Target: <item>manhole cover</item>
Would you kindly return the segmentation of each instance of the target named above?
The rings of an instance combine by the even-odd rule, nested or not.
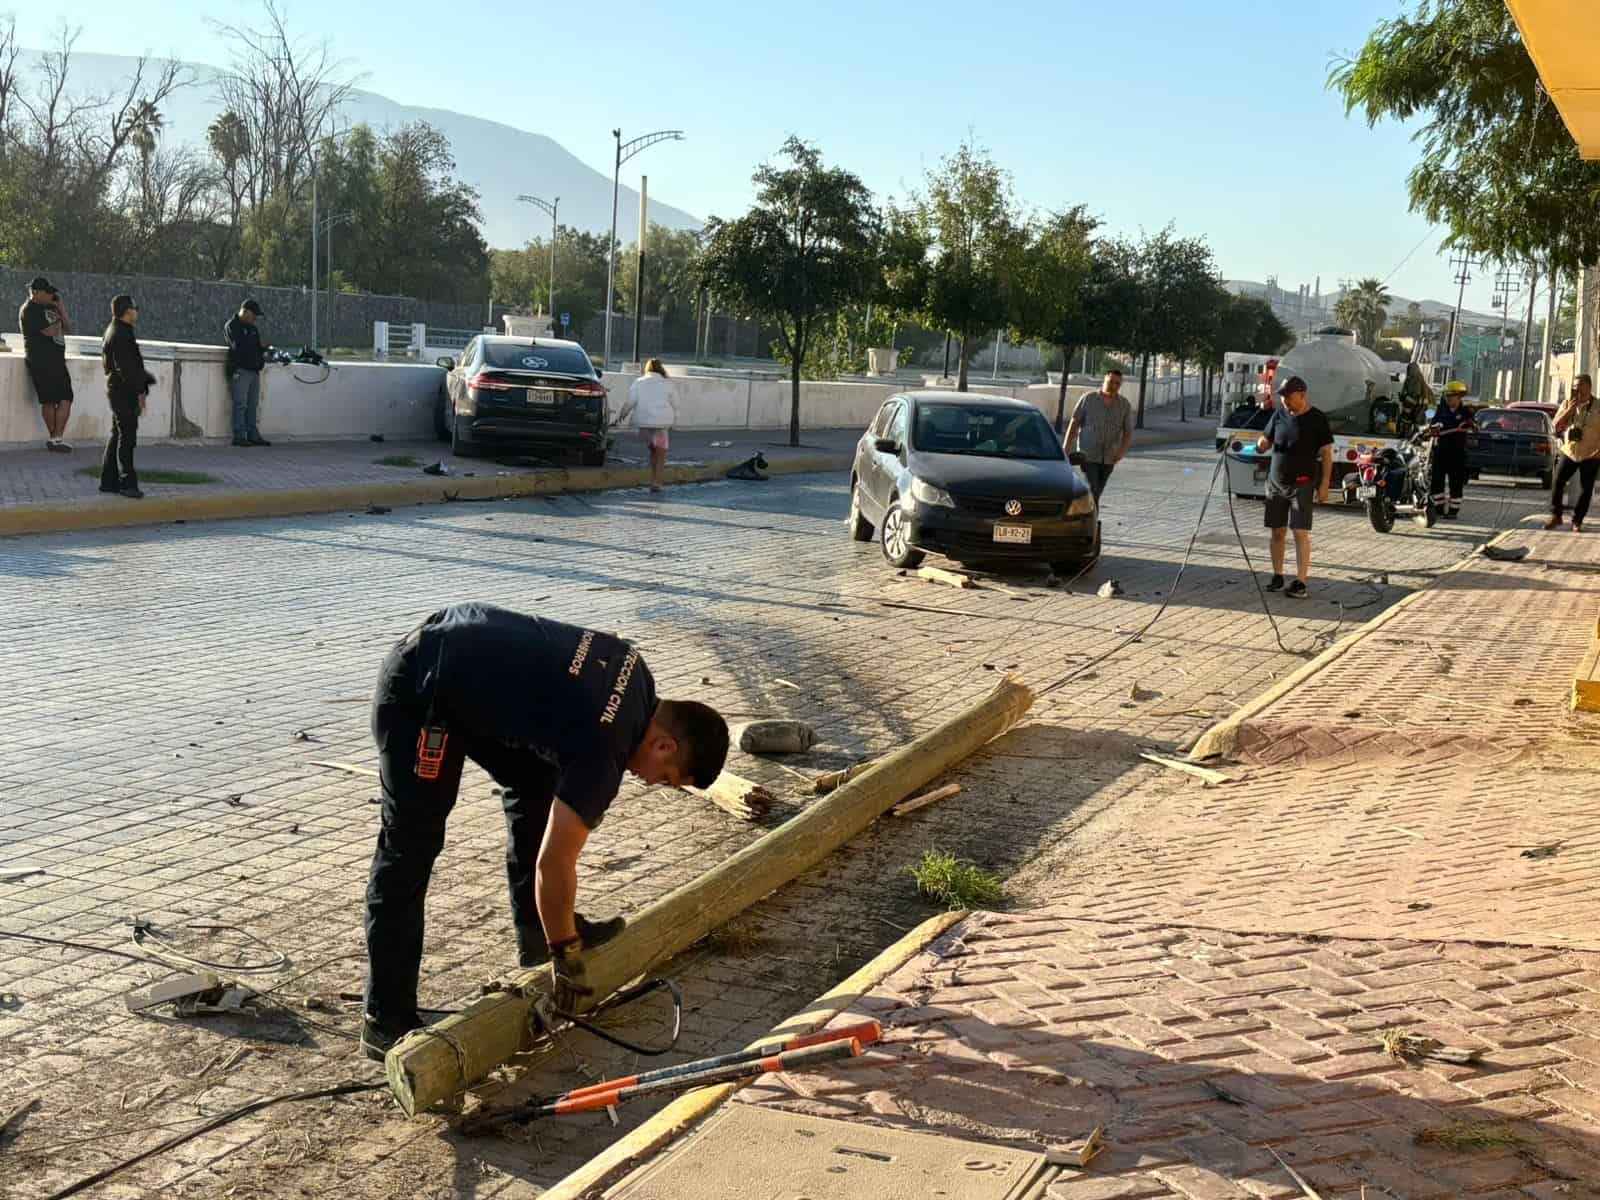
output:
[[[944,1197],[953,1200],[1006,1200],[1019,1195],[1044,1167],[1043,1156],[1018,1149],[785,1112],[780,1110],[735,1103],[726,1105],[698,1131],[605,1195],[610,1200],[899,1200]]]

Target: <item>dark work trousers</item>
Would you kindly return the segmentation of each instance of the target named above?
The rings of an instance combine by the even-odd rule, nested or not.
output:
[[[100,486],[102,490],[119,491],[139,485],[134,463],[139,417],[139,402],[137,397],[129,399],[113,397],[109,401],[113,416],[112,431],[106,447],[102,465]]]
[[[1430,489],[1437,507],[1454,511],[1459,509],[1468,475],[1468,463],[1466,447],[1459,434],[1439,440],[1435,445],[1431,462],[1431,484]]]
[[[1562,519],[1564,508],[1564,492],[1574,475],[1578,475],[1580,486],[1579,495],[1573,510],[1573,521],[1580,523],[1586,519],[1600,466],[1600,459],[1577,462],[1563,455],[1553,483],[1551,504],[1553,516],[1558,520]]]
[[[443,847],[447,818],[456,801],[465,758],[471,757],[505,785],[517,779],[524,761],[475,747],[459,730],[449,730],[444,765],[437,780],[423,780],[416,775],[416,743],[428,714],[416,695],[414,651],[401,646],[385,660],[375,698],[372,725],[379,753],[382,800],[382,820],[367,885],[365,926],[369,964],[366,992],[366,1011],[379,1021],[406,1021],[415,1013],[424,934],[425,899],[433,865]],[[551,790],[536,779],[530,788],[508,787],[502,796],[508,824],[507,867],[515,923],[539,928],[533,876],[551,804]]]
[[[1082,468],[1089,483],[1095,500],[1097,504],[1115,468],[1115,464],[1088,462]]]

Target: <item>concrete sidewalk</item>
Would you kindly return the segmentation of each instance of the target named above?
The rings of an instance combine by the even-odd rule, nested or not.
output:
[[[1244,710],[1230,728],[1232,783],[1210,786],[1176,772],[1125,798],[1136,819],[1087,825],[1068,873],[1042,859],[1009,882],[1017,912],[973,915],[855,998],[833,1023],[878,1017],[889,1031],[884,1045],[861,1060],[815,1074],[771,1077],[736,1094],[734,1103],[1042,1151],[1102,1128],[1108,1148],[1086,1168],[1049,1168],[1031,1197],[1220,1200],[1225,1197],[1600,1198],[1600,810],[1595,805],[1600,723],[1567,709],[1573,671],[1594,637],[1600,539],[1525,527],[1505,540],[1530,548],[1522,563],[1470,558]],[[1474,1054],[1468,1064],[1390,1056],[1380,1039],[1400,1029]],[[649,1196],[695,1195],[666,1156],[691,1143],[682,1139],[656,1156]],[[1283,1162],[1316,1190],[1302,1192]]]
[[[136,458],[146,498],[136,502],[98,493],[100,447],[79,445],[72,454],[55,454],[42,449],[0,452],[0,535],[249,516],[273,516],[437,502],[447,498],[480,499],[537,493],[588,491],[638,486],[648,481],[647,458],[634,431],[620,430],[606,468],[565,467],[534,460],[456,459],[438,442],[288,442],[265,448],[237,448],[230,445],[159,445],[139,449]],[[760,452],[778,473],[847,469],[860,429],[803,429],[800,447],[788,447],[786,432],[775,430],[682,431],[673,433],[668,482],[693,482],[721,477],[729,467]],[[1205,440],[1211,427],[1195,418],[1184,424],[1166,410],[1150,413],[1135,446],[1145,448]],[[422,467],[441,462],[449,474],[443,478],[423,474]],[[179,472],[194,477],[188,482],[161,482],[162,472]]]

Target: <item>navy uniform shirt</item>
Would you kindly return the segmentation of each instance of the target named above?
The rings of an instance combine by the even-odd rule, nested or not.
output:
[[[466,753],[510,785],[553,792],[592,829],[599,824],[620,786],[628,759],[642,742],[658,704],[653,677],[635,648],[616,636],[479,603],[462,603],[435,612],[422,627],[415,659],[421,702],[432,705],[433,720],[464,739]]]
[[[1474,414],[1464,403],[1454,409],[1442,401],[1433,415],[1433,423],[1439,426],[1440,437],[1439,446],[1449,451],[1461,451],[1466,448],[1465,433],[1475,429]]]

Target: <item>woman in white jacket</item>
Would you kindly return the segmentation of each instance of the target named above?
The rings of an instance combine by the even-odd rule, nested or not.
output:
[[[646,364],[643,372],[630,386],[628,397],[619,413],[619,424],[625,423],[632,415],[649,454],[652,481],[650,491],[659,493],[662,489],[662,475],[669,447],[669,431],[675,420],[675,409],[672,400],[672,389],[659,358],[651,358]]]

